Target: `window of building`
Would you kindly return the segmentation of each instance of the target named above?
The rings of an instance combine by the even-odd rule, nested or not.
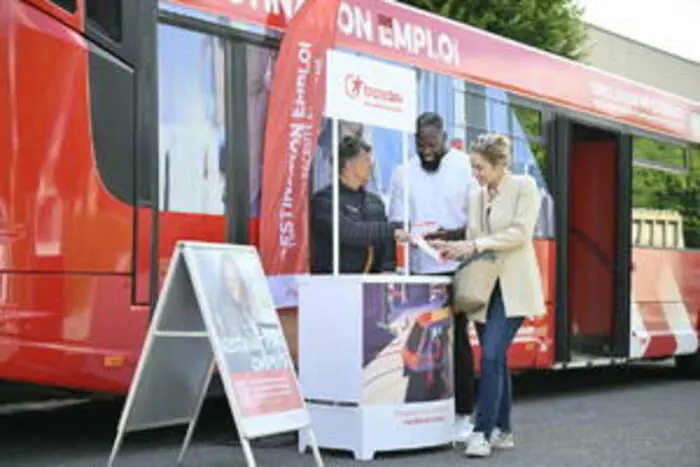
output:
[[[640,137],[634,139],[633,150],[633,172],[632,185],[633,223],[641,226],[641,232],[633,237],[635,245],[662,248],[700,248],[700,182],[697,174],[700,168],[694,170],[695,161],[698,157],[696,149],[650,139]]]
[[[88,23],[95,27],[108,37],[116,42],[120,42],[122,38],[123,19],[122,12],[122,0],[86,0],[86,16]]]
[[[76,9],[76,0],[51,0],[52,2],[67,11],[71,13],[75,13]]]

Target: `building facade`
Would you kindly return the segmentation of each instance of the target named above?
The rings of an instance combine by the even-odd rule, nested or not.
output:
[[[611,72],[696,101],[700,101],[700,64],[617,34],[591,24],[587,24],[588,40],[588,56],[582,61],[599,69]]]

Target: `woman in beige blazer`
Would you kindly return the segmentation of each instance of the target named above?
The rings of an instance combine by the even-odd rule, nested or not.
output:
[[[476,407],[476,425],[467,443],[466,455],[485,457],[490,455],[492,447],[505,449],[515,447],[510,422],[511,400],[511,380],[507,362],[507,351],[514,337],[525,318],[543,314],[545,310],[542,284],[532,241],[541,203],[541,196],[533,179],[528,176],[511,174],[508,170],[511,150],[509,138],[499,135],[481,135],[473,145],[470,156],[473,172],[481,187],[470,194],[469,204],[469,224],[465,240],[452,242],[432,242],[448,259],[464,258],[478,252],[493,251],[503,264],[488,307],[470,317],[475,322],[481,346],[481,379]]]

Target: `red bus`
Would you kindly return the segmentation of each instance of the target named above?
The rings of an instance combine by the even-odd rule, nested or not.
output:
[[[183,239],[254,244],[261,183],[262,143],[268,96],[280,37],[302,0],[3,0],[0,9],[0,379],[98,392],[125,393],[134,370],[161,280],[176,241]],[[446,117],[450,138],[467,144],[481,131],[498,131],[514,138],[514,171],[532,174],[545,196],[536,243],[546,290],[547,316],[524,325],[511,351],[510,365],[517,369],[544,369],[616,364],[633,360],[675,357],[682,368],[697,371],[700,312],[700,104],[399,4],[365,0],[344,0],[338,17],[341,48],[418,70],[420,110],[436,110]],[[684,242],[650,242],[633,239],[633,213],[648,210],[676,213]],[[383,194],[396,161],[391,158],[402,138],[378,128],[367,128],[379,160],[372,187]],[[294,287],[276,296],[294,354]],[[322,162],[324,135],[310,179],[316,186],[329,176]]]

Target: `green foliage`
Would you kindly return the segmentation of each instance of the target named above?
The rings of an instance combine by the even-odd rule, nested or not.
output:
[[[577,60],[583,58],[585,54],[586,33],[582,20],[583,10],[572,0],[399,0],[402,2],[488,31],[568,58]]]

